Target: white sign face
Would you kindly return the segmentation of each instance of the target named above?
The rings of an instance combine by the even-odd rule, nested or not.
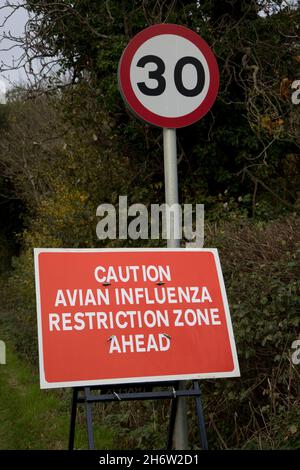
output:
[[[194,32],[182,26],[167,24],[161,24],[152,26],[142,31],[132,39],[124,51],[120,60],[118,77],[120,90],[124,99],[137,116],[148,122],[161,127],[177,128],[187,126],[198,120],[207,113],[216,98],[219,84],[219,74],[217,62],[212,52],[204,40]]]
[[[164,34],[150,39],[141,45],[134,55],[130,69],[130,80],[137,99],[149,110],[158,115],[166,117],[178,117],[189,114],[199,107],[206,96],[209,88],[210,76],[208,65],[203,53],[190,41],[182,37],[168,34]]]

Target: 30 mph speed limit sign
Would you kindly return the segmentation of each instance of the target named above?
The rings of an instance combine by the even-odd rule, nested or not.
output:
[[[193,124],[207,113],[215,101],[219,85],[219,72],[217,62],[213,53],[205,41],[197,34],[189,29],[182,26],[171,24],[160,24],[149,27],[137,34],[129,43],[123,53],[119,63],[118,80],[121,93],[125,101],[136,115],[147,122],[160,127],[171,128],[179,128]]]

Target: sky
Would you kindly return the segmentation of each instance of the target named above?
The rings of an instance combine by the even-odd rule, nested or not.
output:
[[[25,25],[28,18],[28,15],[25,9],[19,9],[7,22],[4,27],[1,27],[10,10],[5,8],[0,10],[0,71],[3,63],[11,65],[21,56],[23,50],[19,47],[14,47],[12,50],[4,51],[13,45],[9,40],[3,40],[3,34],[11,32],[14,36],[22,35],[24,31]],[[0,94],[4,87],[9,88],[12,84],[21,83],[26,81],[26,75],[23,69],[13,70],[5,72],[0,72]],[[5,6],[5,0],[0,0],[0,6]]]

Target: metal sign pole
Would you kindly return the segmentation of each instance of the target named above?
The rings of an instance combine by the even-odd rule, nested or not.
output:
[[[165,194],[166,204],[170,207],[174,204],[179,205],[178,188],[177,155],[176,129],[163,128],[164,162]],[[188,450],[187,425],[187,421],[186,398],[178,398],[177,403],[177,409],[174,434],[174,448],[177,450]],[[167,243],[167,248],[176,248],[180,247],[180,239],[178,235],[181,229],[181,222],[180,213],[177,206],[175,210],[169,212],[170,218],[166,217],[166,223],[168,236]],[[184,388],[184,382],[180,382],[179,388]]]

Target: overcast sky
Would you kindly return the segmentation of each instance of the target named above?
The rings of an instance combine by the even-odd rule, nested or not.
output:
[[[25,9],[18,9],[7,22],[4,27],[0,28],[0,36],[1,40],[0,47],[0,70],[3,66],[3,63],[12,66],[22,54],[22,48],[16,47],[7,51],[2,50],[13,46],[12,42],[2,39],[4,33],[8,34],[9,30],[15,37],[23,34],[25,25],[28,18],[27,13]],[[3,89],[3,84],[4,82],[8,88],[13,83],[20,83],[26,80],[25,72],[22,68],[18,70],[13,70],[5,72],[0,72],[0,79]],[[0,10],[0,26],[2,25],[5,19],[9,14],[10,10],[7,8]],[[0,0],[0,6],[4,5],[6,0]]]

